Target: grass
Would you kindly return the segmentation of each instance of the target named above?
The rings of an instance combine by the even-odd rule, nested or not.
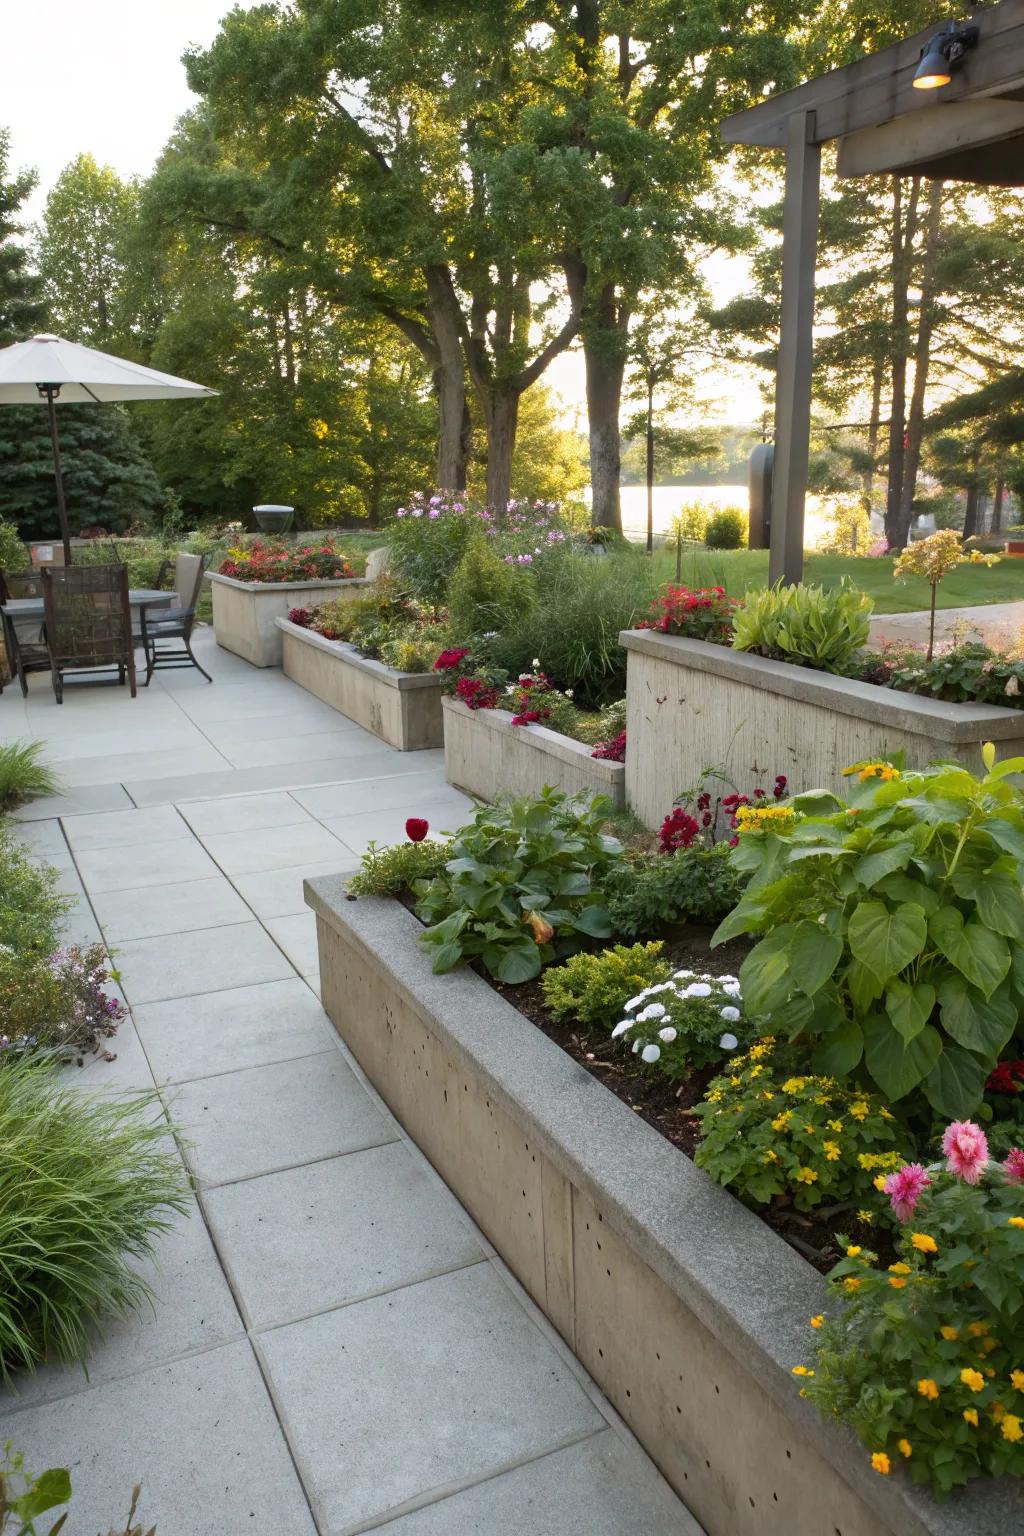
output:
[[[21,742],[0,746],[0,812],[6,811],[27,800],[56,793],[60,787],[57,776],[42,760],[44,745],[40,742]]]
[[[804,582],[829,587],[837,585],[844,576],[873,598],[877,614],[928,610],[930,589],[922,578],[893,579],[891,557],[852,557],[811,553],[806,557]],[[963,607],[1024,600],[1024,560],[1005,559],[993,567],[964,565],[950,574],[939,586],[938,603],[939,608]],[[723,585],[733,595],[740,595],[748,587],[766,585],[768,577],[768,554],[765,550],[684,552],[682,578],[686,586]],[[653,557],[661,583],[675,580],[675,553],[663,549]]]

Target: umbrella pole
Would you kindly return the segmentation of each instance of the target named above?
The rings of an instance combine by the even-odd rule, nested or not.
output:
[[[65,560],[65,564],[70,566],[72,562],[69,527],[65,499],[55,402],[59,386],[45,385],[40,387],[45,394],[47,402],[57,497],[58,515]]]

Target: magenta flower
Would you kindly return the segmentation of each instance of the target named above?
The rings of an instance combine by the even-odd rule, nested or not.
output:
[[[923,1191],[931,1182],[924,1167],[919,1163],[904,1164],[899,1170],[885,1178],[884,1192],[889,1195],[893,1211],[900,1223],[906,1223],[911,1217]]]
[[[1003,1169],[1005,1179],[1008,1184],[1019,1185],[1024,1183],[1024,1150],[1017,1148],[1012,1148],[1006,1158]]]
[[[952,1122],[943,1134],[942,1148],[947,1158],[947,1169],[970,1185],[978,1184],[987,1163],[989,1154],[987,1140],[981,1128],[971,1121]]]

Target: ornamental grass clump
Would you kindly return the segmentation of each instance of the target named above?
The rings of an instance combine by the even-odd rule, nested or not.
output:
[[[984,1132],[970,1121],[948,1126],[943,1139],[944,1160],[928,1166],[906,1165],[883,1182],[901,1227],[896,1261],[883,1267],[875,1254],[840,1239],[847,1254],[829,1275],[836,1313],[813,1318],[817,1357],[813,1366],[794,1366],[802,1391],[825,1415],[847,1422],[865,1445],[875,1471],[884,1476],[900,1467],[941,1497],[980,1474],[1024,1475],[1024,1152],[1014,1149],[1002,1164],[990,1160]]]
[[[733,1052],[750,1037],[750,1025],[743,1015],[741,988],[737,976],[699,973],[686,968],[675,971],[668,980],[645,987],[623,1004],[625,1016],[615,1025],[611,1036],[629,1046],[642,1063],[673,1078],[687,1075],[691,1069],[713,1065]]]
[[[91,1327],[108,1315],[127,1315],[149,1302],[151,1292],[135,1266],[152,1255],[154,1239],[188,1208],[187,1183],[157,1096],[88,1095],[60,1088],[51,1062],[24,1057],[0,1065],[0,1264],[0,1374],[5,1380],[17,1369],[33,1367],[47,1357],[69,1361],[87,1356]]]
[[[858,654],[869,640],[872,598],[854,589],[845,580],[833,588],[799,585],[784,587],[778,584],[769,588],[748,591],[734,619],[733,647],[768,658],[841,675],[851,675],[858,670]]]
[[[745,1202],[761,1207],[783,1198],[802,1210],[843,1201],[856,1207],[859,1221],[871,1223],[878,1203],[875,1181],[900,1167],[906,1142],[898,1122],[879,1097],[826,1076],[794,1071],[794,1054],[768,1035],[731,1063],[727,1073],[714,1079],[697,1111],[704,1135],[695,1155],[696,1163]]]
[[[645,987],[668,980],[672,972],[670,964],[662,957],[663,945],[659,940],[630,946],[616,945],[597,954],[582,953],[572,957],[563,964],[544,971],[541,984],[544,1002],[555,1020],[573,1020],[585,1025],[610,1028],[622,1015],[626,1001]]]
[[[57,793],[60,787],[58,776],[42,759],[44,744],[39,741],[10,743],[0,746],[0,812],[7,811],[28,800]]]

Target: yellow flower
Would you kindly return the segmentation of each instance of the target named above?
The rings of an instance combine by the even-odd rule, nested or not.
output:
[[[785,1131],[788,1127],[791,1116],[791,1111],[785,1110],[771,1122],[772,1129],[778,1132]]]
[[[867,1225],[873,1224],[875,1217],[873,1212],[865,1209],[860,1209],[856,1212],[857,1220],[860,1222]]]
[[[883,1106],[879,1109],[880,1117],[887,1121],[894,1121],[895,1117],[888,1109]]]
[[[1020,1228],[1024,1228],[1024,1217],[1017,1216],[1008,1217],[1008,1224],[1014,1227]]]
[[[887,763],[880,768],[878,776],[884,783],[901,777],[900,771]]]
[[[899,1289],[905,1288],[907,1284],[907,1280],[901,1277],[892,1276],[889,1280],[889,1283],[892,1288]]]
[[[813,1377],[815,1372],[802,1364],[792,1368],[792,1374],[799,1377],[806,1378]]]
[[[968,1332],[970,1336],[976,1338],[984,1336],[989,1330],[989,1324],[979,1321],[973,1321],[968,1324]]]
[[[817,1171],[805,1165],[798,1169],[796,1175],[796,1181],[810,1185],[817,1181],[819,1176]]]
[[[1010,1379],[1012,1384],[1017,1391],[1024,1391],[1024,1371],[1018,1370],[1011,1371]]]
[[[862,1249],[860,1245],[850,1245],[846,1251],[846,1256],[850,1258],[858,1257],[861,1253]]]
[[[917,1390],[920,1395],[928,1399],[933,1400],[937,1399],[939,1395],[939,1391],[937,1383],[932,1378],[923,1378],[917,1381]]]
[[[823,1326],[824,1320],[824,1315],[819,1314],[810,1319],[810,1325],[812,1328],[819,1329]]]
[[[757,1061],[769,1052],[769,1047],[761,1042],[752,1046],[748,1054],[751,1060]]]
[[[888,1475],[891,1470],[891,1465],[890,1458],[883,1452],[872,1453],[871,1462],[873,1469],[881,1475]]]
[[[838,1144],[830,1139],[822,1143],[825,1152],[827,1160],[832,1161],[838,1160],[841,1155],[841,1150]]]
[[[1024,1428],[1019,1417],[1006,1413],[1001,1422],[1001,1432],[1004,1438],[1014,1444],[1024,1438]]]
[[[974,1407],[963,1410],[963,1416],[964,1420],[974,1427],[978,1427],[978,1413]]]
[[[941,1336],[948,1341],[955,1341],[959,1339],[959,1330],[949,1325],[945,1325],[940,1328]]]
[[[784,1093],[791,1094],[795,1094],[801,1092],[806,1085],[806,1078],[802,1077],[793,1077],[786,1080],[782,1086]]]
[[[861,1100],[859,1100],[850,1106],[850,1114],[859,1121],[865,1120],[870,1112],[869,1105]]]
[[[976,1393],[982,1390],[984,1386],[984,1378],[981,1372],[970,1368],[963,1368],[960,1373],[960,1381],[972,1391]]]
[[[884,1192],[886,1183],[886,1176],[879,1174],[873,1181],[874,1187],[880,1192]]]
[[[889,1266],[890,1273],[905,1276],[911,1274],[910,1266],[901,1261]]]
[[[766,1163],[774,1163],[778,1161],[778,1153],[773,1149],[769,1148],[764,1152],[763,1159]]]
[[[912,1454],[912,1447],[910,1442],[906,1438],[902,1438],[897,1441],[898,1448],[903,1456],[909,1459]]]
[[[827,1129],[828,1129],[837,1135],[841,1134],[843,1130],[843,1123],[841,1120],[834,1119],[827,1121]]]
[[[850,1292],[855,1292],[859,1290],[861,1286],[861,1279],[856,1276],[848,1276],[844,1278],[843,1284],[845,1289]]]
[[[816,1128],[813,1124],[805,1123],[803,1127],[803,1130],[806,1135],[812,1135],[816,1134]]]
[[[938,1247],[935,1241],[930,1235],[918,1232],[914,1232],[911,1236],[911,1241],[914,1248],[921,1253],[930,1254],[937,1253]]]

